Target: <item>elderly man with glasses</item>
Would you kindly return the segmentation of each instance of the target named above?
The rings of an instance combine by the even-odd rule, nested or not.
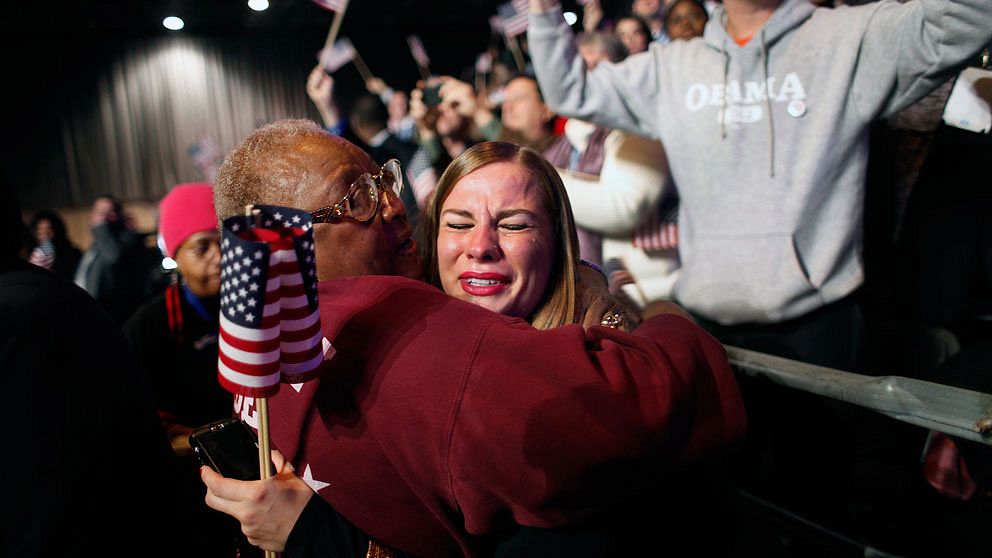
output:
[[[250,541],[264,548],[294,555],[382,555],[382,546],[424,557],[490,554],[499,539],[518,526],[553,527],[575,523],[629,502],[676,468],[733,448],[743,436],[745,419],[742,401],[721,345],[688,320],[671,314],[648,319],[632,335],[603,327],[568,326],[546,331],[453,298],[428,285],[406,278],[418,276],[417,252],[399,195],[402,191],[402,172],[391,160],[380,171],[362,150],[306,121],[281,121],[255,131],[227,157],[217,177],[215,206],[221,219],[240,213],[250,202],[307,209],[313,215],[322,330],[336,351],[317,380],[281,390],[269,403],[277,476],[263,481],[246,482],[223,478],[206,468],[200,473],[208,488],[207,504],[239,519]],[[251,422],[253,400],[236,401],[240,414]]]

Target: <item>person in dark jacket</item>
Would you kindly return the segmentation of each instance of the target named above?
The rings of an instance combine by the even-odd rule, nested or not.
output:
[[[133,356],[117,326],[93,299],[62,276],[19,259],[23,226],[17,203],[8,187],[0,182],[0,374],[7,397],[0,413],[5,429],[4,459],[0,460],[0,478],[5,479],[4,503],[9,511],[0,525],[0,556],[178,556],[180,543],[195,545],[195,533],[181,538],[168,530],[163,518],[185,512],[174,498],[178,480],[175,460],[156,418],[145,378],[136,372]]]

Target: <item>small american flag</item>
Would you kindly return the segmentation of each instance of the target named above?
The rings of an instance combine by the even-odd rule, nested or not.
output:
[[[314,3],[324,9],[334,12],[341,12],[345,10],[348,4],[348,0],[313,0]]]
[[[270,397],[278,391],[280,382],[297,383],[311,379],[319,373],[323,358],[317,290],[312,222],[307,212],[278,206],[255,206],[261,213],[261,224],[253,228],[254,217],[238,216],[224,220],[222,243],[220,329],[218,375],[221,385],[230,392],[251,397]]]
[[[428,68],[430,64],[430,61],[424,46],[420,38],[416,35],[408,35],[407,40],[412,55],[418,65],[424,68]]]
[[[29,263],[46,269],[50,269],[53,267],[55,259],[55,250],[51,241],[47,240],[43,240],[32,251],[29,258]]]
[[[674,195],[665,195],[656,213],[634,230],[632,242],[633,246],[648,251],[655,251],[670,250],[678,248],[679,242],[678,211],[678,197]]]
[[[528,0],[514,0],[497,6],[497,12],[502,30],[507,37],[514,37],[525,32],[528,26],[529,20],[529,5]]]
[[[199,138],[197,142],[190,146],[187,151],[196,168],[200,170],[209,182],[213,182],[215,176],[220,163],[221,151],[219,146],[209,135],[204,135]]]
[[[656,251],[669,250],[677,248],[679,243],[678,228],[678,224],[671,222],[660,222],[657,217],[653,217],[648,221],[637,228],[634,233],[632,243],[634,247],[640,248],[646,251]]]
[[[356,50],[348,38],[341,38],[334,43],[331,47],[325,47],[318,52],[318,59],[320,64],[327,73],[332,73],[351,61],[355,58]]]

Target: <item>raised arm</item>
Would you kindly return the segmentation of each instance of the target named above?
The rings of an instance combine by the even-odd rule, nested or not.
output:
[[[654,211],[666,188],[673,187],[668,178],[667,158],[660,142],[614,130],[606,139],[604,147],[605,155],[599,177],[568,171],[560,171],[576,222],[579,226],[609,235],[620,235],[632,232]]]
[[[623,129],[651,138],[658,138],[655,123],[657,109],[652,101],[658,90],[657,48],[629,57],[620,64],[600,63],[593,72],[588,71],[576,48],[573,36],[557,2],[550,0],[531,0],[531,13],[528,31],[528,43],[539,83],[547,104],[557,113],[590,121],[603,126]]]
[[[341,119],[340,112],[334,97],[334,79],[319,65],[314,67],[308,77],[306,89],[308,95],[318,111],[325,127],[336,134],[340,134]]]
[[[889,116],[912,104],[951,77],[967,61],[992,42],[992,7],[988,0],[917,0],[904,3],[884,2],[857,8],[868,11],[868,19],[859,51],[858,70],[853,83],[854,98],[859,111],[868,118]],[[838,10],[837,17],[842,17],[852,9]]]

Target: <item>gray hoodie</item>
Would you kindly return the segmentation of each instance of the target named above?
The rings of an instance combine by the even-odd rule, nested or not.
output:
[[[528,38],[541,89],[548,103],[562,114],[660,139],[668,154],[672,175],[681,196],[680,231],[682,274],[675,288],[675,298],[692,312],[724,324],[776,322],[796,317],[848,295],[862,283],[862,220],[869,123],[908,106],[950,77],[956,68],[992,40],[992,0],[917,0],[902,4],[890,0],[858,7],[818,9],[804,0],[785,0],[764,27],[742,48],[725,33],[725,11],[718,7],[701,38],[658,45],[619,64],[601,63],[592,73],[585,70],[560,11],[531,16]]]

